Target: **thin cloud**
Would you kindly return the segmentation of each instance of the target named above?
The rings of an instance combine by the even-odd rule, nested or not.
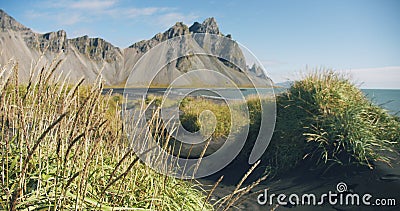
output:
[[[115,5],[119,1],[117,0],[80,0],[76,1],[58,0],[49,0],[44,2],[44,3],[39,6],[48,8],[67,9],[73,9],[92,10],[98,10],[110,8]]]
[[[37,12],[33,10],[28,10],[30,11],[25,12],[25,17],[27,17],[29,19],[34,19],[41,18],[48,15],[47,13],[39,12]]]
[[[168,13],[160,15],[157,19],[157,21],[161,26],[165,27],[169,27],[173,25],[177,22],[191,23],[195,21],[195,20],[199,18],[199,16],[192,14],[190,14],[186,15],[181,13],[175,12],[171,13]]]
[[[81,0],[83,1],[78,1],[68,4],[65,5],[66,7],[74,9],[93,10],[101,10],[105,9],[110,8],[116,4],[118,2],[115,0]]]
[[[111,10],[110,13],[112,15],[124,16],[124,18],[134,18],[142,16],[148,16],[155,15],[158,13],[170,10],[170,8],[160,7],[148,7],[144,8],[131,8],[123,9],[119,8],[114,10]]]
[[[81,14],[77,13],[73,14],[69,14],[67,17],[65,14],[61,14],[57,16],[58,22],[62,25],[73,25],[80,22],[84,21],[85,19]]]
[[[264,67],[279,66],[286,64],[288,63],[284,62],[278,60],[270,59],[271,60],[267,59],[265,60],[261,60],[260,62],[262,63]]]
[[[355,81],[360,84],[362,88],[377,88],[396,89],[400,89],[400,85],[399,81],[400,77],[400,66],[387,66],[389,67],[366,68],[351,69],[342,71],[350,74]]]

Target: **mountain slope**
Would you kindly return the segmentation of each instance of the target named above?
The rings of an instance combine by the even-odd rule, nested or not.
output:
[[[224,36],[220,31],[214,18],[208,18],[202,23],[195,22],[190,28],[180,21],[165,32],[156,34],[153,38],[135,43],[125,49],[121,49],[100,38],[90,38],[86,36],[68,39],[65,31],[50,32],[45,34],[39,34],[21,24],[2,10],[0,10],[0,46],[1,52],[0,63],[4,64],[13,58],[19,62],[20,70],[20,80],[23,82],[28,80],[31,67],[35,62],[40,61],[39,66],[50,63],[57,56],[63,60],[62,66],[57,70],[56,74],[61,74],[61,77],[69,77],[72,82],[83,77],[88,84],[93,81],[101,74],[107,85],[123,86],[137,61],[148,51],[162,42],[175,37],[199,33],[206,33]],[[227,76],[240,86],[251,86],[248,76],[258,84],[269,86],[270,81],[264,74],[247,67],[244,57],[237,43],[224,41],[216,42],[209,46],[200,39],[187,39],[187,46],[199,48],[211,48],[214,53],[221,55],[226,59],[202,56],[181,57],[168,64],[164,70],[155,79],[153,85],[158,86],[166,86],[176,78],[188,71],[195,69],[209,69],[216,70]],[[134,73],[137,78],[141,78],[144,73]],[[240,65],[235,66],[227,60]],[[219,81],[214,81],[217,86]],[[204,75],[199,77],[208,77]]]

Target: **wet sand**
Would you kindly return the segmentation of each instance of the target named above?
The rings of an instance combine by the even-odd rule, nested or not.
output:
[[[324,173],[318,170],[313,170],[310,164],[304,163],[301,164],[290,172],[282,176],[272,178],[263,182],[254,189],[234,206],[229,210],[269,210],[273,209],[278,210],[337,210],[400,210],[400,155],[394,155],[395,159],[390,166],[382,162],[376,162],[372,170],[364,166],[340,167],[335,167]],[[360,197],[360,204],[362,204],[361,197],[368,192],[373,197],[369,200],[373,203],[375,199],[387,199],[392,198],[396,200],[396,205],[392,206],[338,205],[331,205],[326,199],[324,204],[318,206],[300,205],[293,205],[280,206],[276,205],[276,196],[275,199],[275,205],[270,206],[268,201],[266,205],[259,205],[257,201],[257,196],[267,188],[269,195],[273,193],[277,195],[283,193],[288,196],[293,193],[300,195],[303,194],[315,194],[318,202],[321,195],[330,191],[334,193],[338,193],[336,185],[341,182],[347,183],[347,190],[341,194],[357,193]],[[235,162],[216,174],[200,180],[202,183],[212,185],[221,175],[225,175],[224,179],[211,196],[212,203],[234,191],[237,182],[250,166],[243,162]],[[261,173],[261,167],[257,169],[249,180],[254,181]]]

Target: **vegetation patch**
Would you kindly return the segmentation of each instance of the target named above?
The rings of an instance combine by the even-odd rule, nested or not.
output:
[[[272,170],[276,173],[283,173],[293,168],[302,160],[311,160],[317,167],[326,170],[335,165],[365,165],[373,169],[373,162],[377,161],[390,162],[391,153],[398,153],[400,138],[400,125],[399,118],[391,115],[385,110],[369,101],[358,87],[353,84],[346,76],[328,70],[315,72],[306,76],[301,80],[295,82],[287,91],[276,96],[277,112],[275,130],[271,141],[262,159],[267,169]],[[217,117],[217,127],[213,134],[214,137],[221,137],[229,135],[227,128],[231,125],[230,112],[228,106],[204,99],[188,98],[179,106],[183,112],[181,119],[182,124],[191,131],[198,131],[201,125],[199,114],[205,110],[210,110]],[[233,121],[240,121],[242,126],[249,123],[249,132],[246,144],[241,154],[248,157],[259,131],[262,113],[261,105],[262,101],[268,101],[268,98],[253,97],[248,97],[245,104],[239,104],[235,106],[247,106],[249,113],[249,120],[237,119]]]
[[[83,80],[72,86],[56,79],[53,74],[59,63],[54,63],[38,72],[38,76],[32,76],[28,84],[22,85],[18,83],[18,66],[10,63],[9,66],[1,66],[0,77],[0,181],[1,185],[0,198],[0,209],[11,210],[23,209],[28,210],[133,210],[137,209],[146,210],[209,210],[214,208],[206,201],[206,197],[197,184],[158,174],[140,162],[129,146],[129,141],[123,132],[120,104],[121,96],[109,95],[102,95],[102,83],[96,83],[90,86],[81,85]]]
[[[388,114],[385,110],[372,104],[365,96],[346,76],[330,71],[321,71],[307,75],[304,79],[297,81],[284,93],[277,96],[277,119],[276,128],[270,145],[266,154],[270,164],[278,171],[284,171],[295,165],[305,157],[314,160],[319,167],[328,168],[335,164],[346,165],[354,163],[373,167],[372,162],[377,161],[391,162],[388,153],[394,152],[400,140],[400,124],[397,118]]]
[[[243,126],[249,123],[249,121],[245,116],[240,106],[243,106],[238,103],[230,107],[224,102],[216,102],[215,100],[207,99],[200,97],[185,97],[180,103],[179,108],[182,113],[180,119],[181,122],[184,128],[189,131],[192,132],[200,131],[204,136],[208,136],[212,135],[214,138],[225,138],[231,133],[233,134],[238,132]],[[202,113],[205,111],[209,111],[210,112]],[[213,125],[215,125],[215,130],[213,126]]]

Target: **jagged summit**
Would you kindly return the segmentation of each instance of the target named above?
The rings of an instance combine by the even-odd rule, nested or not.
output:
[[[142,52],[146,52],[153,47],[158,44],[166,40],[179,36],[185,35],[190,33],[189,29],[186,25],[181,22],[176,22],[173,26],[164,32],[162,33],[157,33],[154,37],[149,40],[143,40],[133,44],[134,45],[129,46],[129,48],[133,48],[137,49]]]
[[[71,45],[77,49],[77,51],[93,60],[98,61],[104,61],[109,63],[113,61],[116,61],[117,57],[117,54],[120,54],[121,52],[119,48],[115,46],[101,38],[91,38],[86,35],[84,36],[71,39],[68,40],[70,45]]]
[[[163,34],[167,36],[166,38],[169,39],[178,36],[189,34],[189,29],[186,25],[181,22],[177,22],[177,23],[165,32]]]
[[[6,12],[1,9],[0,10],[0,27],[2,31],[9,30],[19,31],[23,31],[30,30],[30,29],[26,27],[17,21],[12,17],[7,14]]]
[[[170,28],[163,33],[159,33],[149,40],[143,40],[133,44],[128,48],[134,48],[142,52],[146,52],[153,47],[163,41],[179,36],[186,35],[192,33],[208,33],[213,34],[222,35],[219,30],[217,23],[214,17],[211,17],[204,20],[202,24],[196,22],[191,26],[189,27],[182,22],[177,22]]]
[[[68,39],[67,34],[64,30],[42,34],[34,32],[20,23],[0,9],[0,64],[4,64],[13,58],[18,61],[21,82],[29,80],[29,73],[32,63],[40,59],[43,64],[49,63],[60,54],[64,61],[61,68],[54,74],[68,77],[73,81],[84,77],[87,83],[91,83],[101,74],[107,85],[123,86],[138,60],[151,48],[164,41],[176,37],[196,33],[207,33],[219,35],[223,35],[220,31],[215,18],[207,18],[201,23],[196,22],[190,27],[179,21],[164,32],[158,33],[150,39],[135,43],[127,48],[119,48],[101,38],[92,38],[85,36]],[[195,69],[214,69],[226,75],[239,85],[249,86],[248,76],[262,84],[270,84],[265,78],[259,77],[262,70],[247,68],[245,64],[245,59],[236,42],[223,41],[210,44],[203,42],[200,35],[197,40],[191,39],[185,40],[187,46],[192,46],[197,48],[212,49],[215,54],[222,55],[227,60],[203,56],[182,57],[170,63],[155,80],[156,85],[162,87],[188,71]],[[207,75],[202,75],[214,84],[218,85],[222,82]],[[139,81],[147,72],[135,75]],[[227,61],[231,61],[244,69],[239,69]]]
[[[199,22],[195,22],[189,29],[190,32],[197,33],[205,33],[216,34],[220,34],[219,28],[216,21],[214,17],[210,17],[210,18],[205,19],[201,25]]]
[[[24,35],[24,39],[28,47],[38,50],[39,52],[43,52],[48,51],[56,53],[63,51],[67,51],[68,47],[68,43],[67,36],[66,32],[64,30],[60,30],[56,32],[49,32],[44,34],[40,34],[32,32],[26,33]]]

